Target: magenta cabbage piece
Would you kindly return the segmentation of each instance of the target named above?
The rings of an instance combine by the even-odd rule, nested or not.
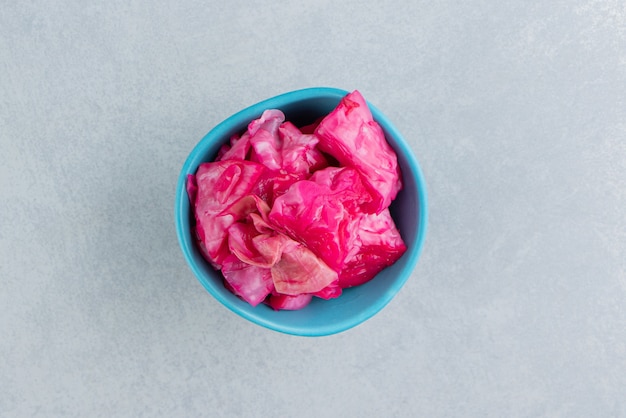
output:
[[[294,239],[302,242],[336,271],[340,271],[348,251],[352,234],[349,228],[352,224],[350,220],[351,214],[339,200],[335,199],[330,189],[309,180],[305,180],[295,183],[288,192],[276,199],[269,215],[270,222],[276,225],[277,229]]]
[[[230,140],[230,145],[225,145],[218,151],[218,155],[215,161],[234,160],[245,160],[247,156],[250,149],[250,136],[248,132],[246,132],[240,137],[237,135],[232,136]]]
[[[364,98],[358,91],[354,91],[343,98],[338,106],[320,122],[314,133],[320,138],[319,148],[335,158],[343,165],[355,168],[362,174],[366,186],[371,195],[372,201],[368,206],[368,212],[380,213],[384,208],[388,207],[401,188],[400,172],[397,162],[397,156],[387,142],[381,127],[375,122]]]
[[[388,209],[384,209],[380,214],[363,214],[354,221],[358,224],[353,243],[358,250],[350,254],[345,262],[339,278],[339,286],[345,288],[360,285],[370,280],[379,272],[397,261],[407,249],[395,225]]]
[[[279,294],[273,294],[268,297],[266,302],[269,306],[276,310],[298,310],[303,308],[311,302],[313,295],[311,294],[301,294],[296,296],[292,296]]]
[[[280,110],[270,109],[251,122],[241,135],[235,135],[219,150],[215,162],[201,164],[195,175],[188,176],[187,190],[195,215],[198,244],[203,256],[223,274],[225,287],[253,306],[263,303],[276,310],[294,310],[304,308],[314,298],[329,299],[340,297],[342,289],[363,284],[401,257],[406,247],[387,208],[402,186],[396,155],[386,141],[381,128],[374,120],[361,94],[357,91],[347,95],[329,115],[301,128],[288,121]]]

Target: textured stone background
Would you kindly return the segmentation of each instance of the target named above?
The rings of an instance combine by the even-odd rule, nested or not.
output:
[[[87,1],[11,1],[0,9],[0,416],[237,416],[318,417],[397,416],[626,417],[626,7],[623,1],[424,1],[206,2],[190,0],[93,2]],[[206,293],[186,265],[175,238],[172,200],[179,170],[192,147],[214,125],[241,108],[286,91],[311,86],[357,89],[387,114],[412,145],[429,185],[430,221],[424,252],[414,273],[397,298],[373,319],[345,333],[318,339],[297,338],[265,330],[229,312]]]

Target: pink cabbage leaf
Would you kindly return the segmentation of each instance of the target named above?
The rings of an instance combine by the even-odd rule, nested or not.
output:
[[[379,124],[375,122],[364,98],[357,90],[343,98],[338,106],[320,122],[315,131],[320,140],[319,146],[322,151],[326,152],[335,158],[344,166],[352,167],[358,170],[362,175],[367,188],[372,197],[372,202],[367,208],[369,212],[380,213],[384,208],[388,207],[401,188],[400,172],[397,162],[397,156],[386,140],[382,129]]]

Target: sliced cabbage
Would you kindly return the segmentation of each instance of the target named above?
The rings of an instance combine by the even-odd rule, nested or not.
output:
[[[332,113],[300,129],[287,120],[280,110],[270,109],[251,122],[241,135],[234,135],[219,151],[215,162],[201,164],[196,173],[188,176],[187,191],[194,211],[199,248],[206,259],[223,274],[225,287],[253,306],[263,303],[276,310],[294,310],[303,308],[315,297],[326,299],[340,297],[342,289],[364,284],[401,257],[407,249],[387,208],[402,186],[395,153],[387,143],[381,128],[374,120],[363,97],[356,91],[347,95]]]

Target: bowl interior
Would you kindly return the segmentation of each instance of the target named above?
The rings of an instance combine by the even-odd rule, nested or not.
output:
[[[312,88],[284,94],[264,101],[243,110],[218,125],[201,140],[191,153],[184,165],[178,180],[175,213],[177,232],[180,244],[188,263],[203,286],[219,301],[234,312],[251,321],[274,330],[295,335],[316,336],[333,334],[355,326],[377,313],[392,299],[409,277],[421,251],[426,225],[426,197],[423,177],[410,148],[397,131],[378,109],[369,104],[375,119],[382,127],[389,143],[396,152],[403,179],[403,188],[389,209],[408,248],[407,252],[393,265],[387,268],[371,281],[363,285],[345,290],[339,298],[328,300],[315,299],[305,308],[297,311],[275,311],[263,304],[253,307],[236,297],[223,286],[221,273],[217,272],[204,260],[197,247],[191,230],[194,220],[185,187],[187,175],[194,173],[202,162],[212,161],[221,145],[232,135],[244,131],[251,120],[259,117],[264,110],[274,108],[282,110],[288,120],[300,126],[310,123],[333,110],[347,91],[329,88]]]

